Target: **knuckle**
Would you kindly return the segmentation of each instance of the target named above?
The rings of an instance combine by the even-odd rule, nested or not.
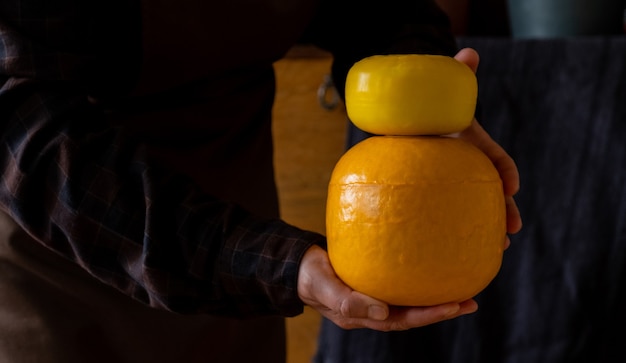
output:
[[[343,317],[351,317],[352,308],[351,307],[350,301],[347,299],[341,299],[338,305],[339,309],[339,314]]]

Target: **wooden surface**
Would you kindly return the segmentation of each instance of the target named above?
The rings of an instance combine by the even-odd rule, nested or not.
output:
[[[274,127],[276,172],[282,219],[299,227],[321,233],[325,233],[325,209],[327,186],[332,169],[344,150],[345,141],[346,115],[343,103],[333,110],[326,110],[319,105],[317,98],[317,90],[330,70],[331,59],[328,55],[307,49],[300,49],[290,53],[288,57],[276,63],[277,92],[274,110]],[[288,346],[288,363],[309,363],[315,351],[320,318],[317,312],[307,307],[304,314],[287,320]]]

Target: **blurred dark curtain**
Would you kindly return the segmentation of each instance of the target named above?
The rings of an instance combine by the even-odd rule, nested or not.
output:
[[[516,160],[521,176],[521,190],[516,198],[524,220],[524,229],[512,238],[512,245],[505,255],[502,269],[493,283],[478,297],[480,312],[467,317],[404,332],[383,333],[366,330],[343,331],[327,321],[323,322],[315,363],[398,363],[402,362],[457,363],[583,363],[626,362],[626,36],[545,40],[512,40],[505,37],[471,37],[459,39],[459,45],[474,47],[482,55],[478,73],[481,108],[480,121],[490,133]],[[366,136],[352,127],[349,140],[353,144]]]

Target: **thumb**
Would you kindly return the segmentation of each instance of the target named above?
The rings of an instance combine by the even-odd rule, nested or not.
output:
[[[338,302],[336,309],[344,318],[367,318],[375,320],[385,320],[389,315],[389,309],[388,305],[372,298],[359,292],[351,290],[348,294],[343,295]]]
[[[298,285],[299,294],[303,302],[322,312],[328,317],[333,317],[337,319],[353,319],[368,318],[376,320],[385,320],[389,314],[389,308],[387,304],[359,292],[353,290],[342,282],[336,275],[328,259],[326,252],[314,245],[305,255],[302,261]]]

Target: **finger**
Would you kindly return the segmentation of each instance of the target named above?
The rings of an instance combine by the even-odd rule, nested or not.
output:
[[[480,61],[479,55],[475,49],[469,48],[463,48],[456,54],[454,58],[459,61],[468,65],[473,72],[476,73],[479,63],[479,59]]]
[[[325,284],[320,284],[316,294],[318,303],[327,307],[331,314],[337,318],[346,320],[359,319],[386,320],[389,314],[389,308],[387,304],[361,293],[353,290],[346,286],[339,279],[334,279],[333,281],[329,281]]]
[[[470,314],[475,312],[478,310],[478,306],[477,302],[473,299],[468,300],[460,303],[460,308],[458,314],[455,316],[458,316]]]
[[[462,132],[458,137],[470,142],[476,146],[491,159],[499,174],[503,182],[503,186],[505,195],[510,196],[515,195],[518,191],[520,186],[519,181],[519,173],[516,165],[514,161],[506,151],[497,143],[490,136],[478,122],[474,119],[470,127]]]
[[[298,289],[302,300],[309,305],[319,310],[326,310],[325,315],[343,319],[368,318],[382,320],[386,319],[388,315],[388,308],[387,304],[361,293],[355,291],[346,285],[336,276],[328,259],[326,252],[314,245],[304,256],[301,265],[301,270]],[[310,274],[312,278],[306,276]]]
[[[514,199],[512,196],[506,196],[505,199],[506,206],[507,224],[507,232],[513,234],[518,233],[521,229],[523,224],[520,212]]]
[[[520,178],[518,169],[515,162],[509,154],[505,152],[503,148],[498,145],[492,139],[490,143],[483,144],[483,151],[492,161],[495,167],[498,172],[503,183],[503,191],[505,196],[511,197],[518,193],[520,186]]]
[[[430,307],[414,308],[401,308],[391,314],[397,314],[390,316],[390,321],[396,320],[410,327],[418,327],[427,325],[442,321],[456,318],[460,316],[475,312],[478,308],[477,302],[472,299],[461,303],[453,303]],[[395,327],[400,328],[400,326]]]
[[[391,307],[389,317],[384,321],[364,321],[358,322],[368,328],[383,331],[398,331],[421,327],[456,318],[477,311],[478,305],[473,299],[460,303],[451,303],[428,307]]]
[[[377,320],[384,320],[388,318],[389,313],[389,309],[388,305],[359,292],[355,291],[351,291],[350,293],[340,297],[338,305],[332,310],[339,311],[342,317],[351,319],[352,318],[361,318]]]

